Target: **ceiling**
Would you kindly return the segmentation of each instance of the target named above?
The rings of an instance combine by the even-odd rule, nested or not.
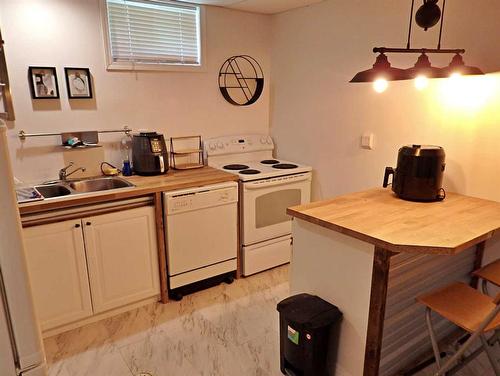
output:
[[[186,2],[210,5],[220,6],[228,8],[251,12],[267,14],[273,14],[283,12],[292,9],[302,7],[320,2],[324,0],[179,0]]]

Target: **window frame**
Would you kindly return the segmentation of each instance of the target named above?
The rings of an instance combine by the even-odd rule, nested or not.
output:
[[[107,0],[99,0],[100,13],[101,17],[102,34],[102,38],[104,42],[104,47],[106,67],[107,71],[162,71],[185,72],[207,72],[206,53],[206,36],[205,17],[206,9],[204,5],[198,4],[190,4],[199,8],[200,52],[200,65],[188,64],[162,63],[158,64],[154,64],[127,62],[119,62],[113,61],[112,55],[107,7]],[[174,5],[178,2],[167,0],[155,0],[155,1]]]

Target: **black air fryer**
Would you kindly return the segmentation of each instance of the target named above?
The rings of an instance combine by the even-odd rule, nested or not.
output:
[[[155,132],[141,132],[141,133],[133,136],[132,144],[133,164],[134,172],[138,175],[147,176],[160,175],[166,173],[168,169],[168,158],[166,145],[163,135]]]
[[[402,199],[413,201],[421,201],[425,202],[440,201],[445,198],[445,192],[442,187],[443,175],[445,168],[445,153],[443,148],[438,146],[424,145],[408,145],[399,149],[397,167],[398,168],[386,167],[383,185],[384,188],[389,185],[389,176],[393,174],[392,185],[392,190]]]

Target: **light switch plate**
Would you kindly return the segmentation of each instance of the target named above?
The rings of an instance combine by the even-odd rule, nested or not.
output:
[[[361,138],[361,147],[365,149],[372,150],[373,150],[374,146],[374,134],[372,133],[364,133]]]

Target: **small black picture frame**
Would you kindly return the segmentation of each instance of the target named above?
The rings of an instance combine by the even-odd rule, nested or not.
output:
[[[89,68],[85,68],[65,67],[65,75],[68,97],[70,99],[88,99],[93,98],[92,81],[91,73]]]
[[[31,95],[33,99],[60,99],[58,84],[56,69],[55,67],[49,67],[29,66],[28,71],[28,79],[29,79]]]

